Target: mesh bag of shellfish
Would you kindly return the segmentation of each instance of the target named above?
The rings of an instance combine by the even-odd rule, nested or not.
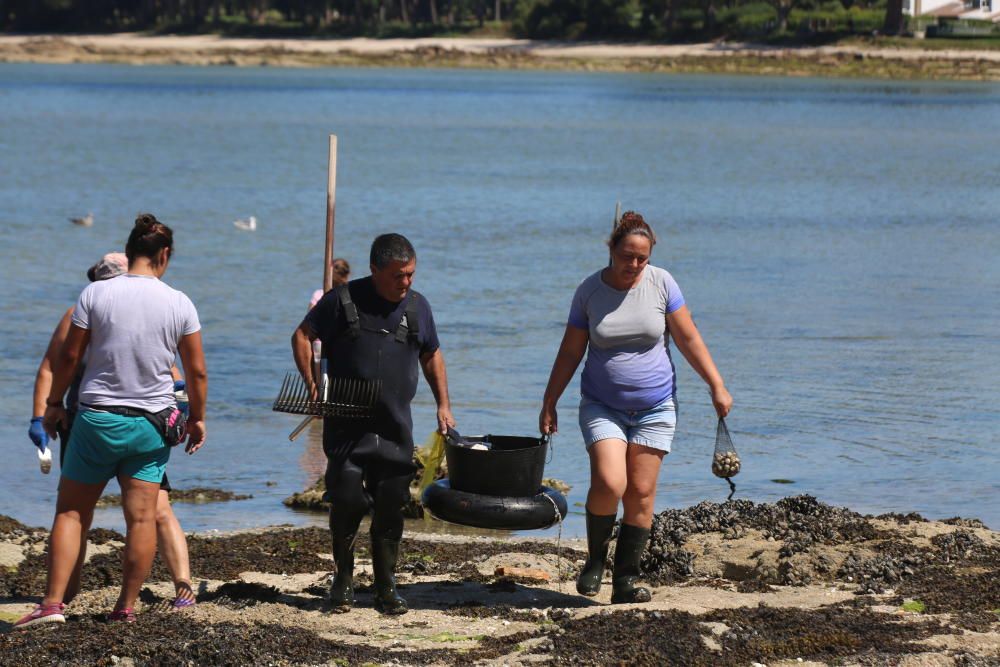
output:
[[[718,422],[715,445],[712,463],[712,473],[718,477],[726,479],[731,488],[730,499],[736,487],[730,478],[738,474],[741,468],[741,461],[736,451],[724,419],[720,417]]]

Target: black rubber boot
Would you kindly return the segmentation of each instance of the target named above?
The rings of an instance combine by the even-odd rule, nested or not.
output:
[[[374,608],[381,613],[391,615],[399,615],[404,614],[409,610],[406,602],[397,592],[394,574],[397,561],[400,542],[382,539],[378,540],[372,540],[372,556],[375,585]]]
[[[333,547],[333,555],[336,566],[336,574],[330,588],[328,599],[334,613],[347,613],[355,603],[353,585],[354,549],[358,527],[357,523],[350,521],[346,525],[331,517],[331,531]]]
[[[595,596],[600,590],[611,537],[615,523],[616,515],[594,515],[587,509],[586,514],[586,522],[588,549],[588,557],[577,580],[577,590],[581,595],[590,596]]]
[[[642,603],[651,601],[651,594],[648,589],[637,585],[640,573],[640,560],[647,543],[650,534],[650,530],[622,523],[620,528],[616,546],[613,573],[613,588],[611,602],[615,604],[622,603]]]

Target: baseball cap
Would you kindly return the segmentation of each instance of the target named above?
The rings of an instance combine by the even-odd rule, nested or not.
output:
[[[87,276],[91,282],[109,279],[126,273],[128,269],[128,261],[126,255],[120,252],[111,252],[104,255],[98,262],[88,269]]]

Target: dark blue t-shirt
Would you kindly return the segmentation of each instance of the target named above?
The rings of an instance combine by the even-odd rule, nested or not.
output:
[[[418,340],[420,357],[435,352],[440,346],[430,305],[424,296],[411,289],[408,298],[396,303],[387,300],[378,295],[371,276],[348,282],[348,287],[351,298],[360,312],[366,315],[366,324],[392,332],[396,331],[406,309],[405,304],[410,300],[416,309],[418,320]],[[343,314],[338,289],[333,289],[326,293],[305,317],[305,321],[315,336],[323,342],[324,355],[332,353],[336,345],[335,340],[347,327],[346,318]]]

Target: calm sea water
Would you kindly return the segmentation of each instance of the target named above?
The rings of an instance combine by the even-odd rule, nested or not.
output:
[[[605,238],[617,200],[647,216],[662,238],[652,258],[676,277],[737,402],[729,423],[744,465],[736,496],[762,502],[802,492],[864,512],[918,511],[930,517],[973,516],[1000,527],[997,474],[1000,431],[1000,85],[915,83],[605,74],[397,70],[302,70],[156,67],[0,65],[0,443],[0,512],[37,526],[50,523],[57,478],[40,476],[27,432],[34,373],[54,325],[85,283],[84,270],[104,252],[122,247],[136,212],[150,210],[175,228],[178,251],[165,280],[190,295],[201,312],[210,378],[209,444],[194,458],[176,454],[168,469],[176,487],[211,486],[254,495],[245,502],[176,507],[186,530],[323,522],[321,517],[290,512],[279,501],[315,480],[324,463],[316,434],[287,442],[296,419],[268,409],[291,361],[288,340],[322,274],[328,133],[340,136],[336,251],[364,274],[371,237],[386,230],[405,233],[419,249],[417,285],[435,307],[459,429],[468,433],[533,434],[542,393],[576,283],[606,262]],[[726,498],[727,486],[709,473],[715,426],[705,386],[676,354],[679,370],[680,430],[660,477],[658,509]],[[588,469],[576,422],[576,380],[560,402],[561,429],[547,473],[573,484],[566,533],[580,535]],[[417,440],[433,430],[433,399],[423,385],[414,404]],[[235,229],[231,220],[253,214],[260,223],[255,234]],[[97,221],[87,230],[65,220],[89,211]],[[120,512],[106,509],[96,523],[120,528]]]

